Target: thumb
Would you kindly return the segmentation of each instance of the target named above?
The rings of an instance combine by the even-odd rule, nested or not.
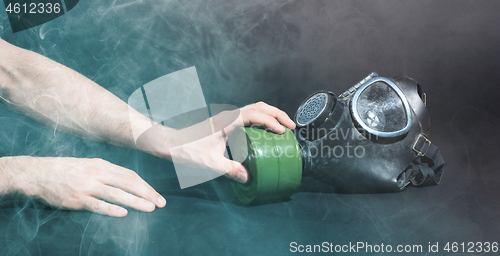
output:
[[[232,180],[242,183],[246,183],[248,180],[248,172],[244,166],[240,163],[235,161],[224,158],[224,166],[225,166],[224,170],[226,171],[225,176]]]

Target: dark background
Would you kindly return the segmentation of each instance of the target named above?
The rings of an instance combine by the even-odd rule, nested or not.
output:
[[[327,89],[339,94],[373,71],[387,77],[406,75],[418,80],[426,92],[432,123],[431,141],[440,148],[447,165],[440,186],[411,188],[401,193],[389,194],[358,194],[352,195],[312,192],[303,185],[287,202],[251,207],[242,206],[234,195],[227,179],[222,178],[180,191],[171,163],[124,149],[88,142],[49,130],[0,105],[0,154],[5,155],[99,157],[137,171],[168,199],[167,207],[148,214],[131,211],[126,218],[118,219],[81,212],[55,211],[30,200],[1,200],[0,205],[0,255],[278,255],[290,253],[290,243],[319,244],[325,241],[340,245],[359,242],[397,246],[421,244],[427,253],[429,244],[439,243],[441,253],[446,242],[500,242],[500,208],[497,197],[500,190],[499,134],[500,60],[499,1],[275,1],[229,1],[225,0],[193,1],[88,1],[81,1],[71,12],[46,24],[18,33],[12,33],[6,13],[0,11],[0,36],[14,45],[37,52],[74,69],[100,84],[124,100],[140,86],[163,75],[191,66],[196,66],[207,103],[224,103],[242,106],[261,100],[285,110],[292,117],[299,103],[316,90]]]

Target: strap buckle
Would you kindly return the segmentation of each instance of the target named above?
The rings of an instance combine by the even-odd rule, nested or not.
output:
[[[423,134],[419,134],[419,135],[415,141],[412,146],[412,149],[418,156],[423,157],[429,148],[431,144],[431,141]]]

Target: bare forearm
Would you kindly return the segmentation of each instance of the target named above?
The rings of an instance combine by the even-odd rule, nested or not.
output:
[[[31,162],[27,160],[31,157],[20,156],[22,157],[0,157],[0,196],[6,195],[23,194],[28,196],[33,195],[28,192],[34,190],[33,184],[26,184],[23,186],[23,181],[30,177],[33,178],[32,175],[26,175],[25,169]],[[22,189],[24,186],[25,190]]]
[[[96,141],[109,143],[130,148],[136,148],[132,132],[132,125],[146,126],[151,125],[151,121],[147,118],[132,110],[133,122],[130,121],[129,108],[127,104],[111,93],[84,76],[64,66],[38,54],[18,48],[0,40],[0,100],[10,107],[21,113],[26,115],[43,124],[69,134]]]
[[[11,172],[8,170],[6,162],[6,158],[0,158],[0,195],[3,195],[8,194],[13,192],[13,187],[12,189],[11,182],[12,178],[11,177]]]

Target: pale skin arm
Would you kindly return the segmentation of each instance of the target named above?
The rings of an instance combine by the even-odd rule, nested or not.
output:
[[[64,66],[38,54],[13,46],[0,39],[0,101],[15,110],[43,124],[59,131],[90,140],[143,151],[164,159],[171,159],[166,141],[144,142],[145,147],[138,147],[134,140],[132,129],[151,126],[151,120],[135,111],[130,112],[127,104],[111,93],[84,76]],[[114,203],[144,211],[152,211],[155,207],[163,207],[166,203],[165,199],[132,171],[101,160],[86,159],[17,157],[0,159],[0,193],[19,193],[39,198],[51,205],[71,209],[86,209],[103,214],[114,216],[126,216],[126,210]],[[201,141],[197,148],[185,148],[186,159],[200,165],[225,173],[230,178],[245,183],[248,178],[247,170],[239,163],[224,158],[225,140],[215,134]],[[285,132],[281,124],[293,129],[295,125],[283,111],[263,103],[256,103],[240,109],[245,126],[253,123],[263,125],[278,133]],[[161,127],[155,138],[167,136],[175,131],[167,127]],[[77,180],[87,180],[86,186],[77,186]]]
[[[87,210],[106,215],[117,217],[127,216],[128,211],[123,207],[116,205],[117,204],[133,208],[140,211],[151,212],[157,207],[164,207],[166,203],[165,199],[133,171],[110,163],[100,159],[60,158],[20,156],[16,157],[6,157],[0,158],[0,194],[19,194],[36,198],[49,205],[64,209],[81,210]]]
[[[9,107],[43,124],[62,132],[91,140],[129,148],[135,148],[127,104],[108,91],[77,72],[38,54],[11,45],[0,39],[0,100]],[[137,113],[138,124],[152,121]]]

